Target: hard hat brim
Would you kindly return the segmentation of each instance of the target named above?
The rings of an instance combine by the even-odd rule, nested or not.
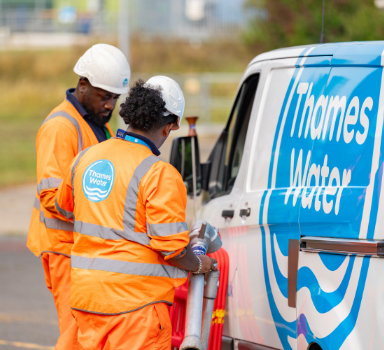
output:
[[[129,90],[129,86],[124,87],[120,88],[113,87],[109,86],[103,84],[95,83],[91,81],[92,79],[85,74],[82,74],[82,72],[78,71],[75,66],[74,71],[75,73],[80,76],[88,79],[89,82],[93,87],[100,88],[111,93],[122,95],[123,94],[127,94]]]
[[[91,83],[92,86],[98,88],[100,88],[107,91],[111,93],[118,94],[120,95],[127,94],[129,90],[129,88],[128,86],[124,88],[119,89],[117,88],[110,87],[102,84],[93,84]]]

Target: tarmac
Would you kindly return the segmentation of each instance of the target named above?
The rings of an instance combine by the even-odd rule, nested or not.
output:
[[[40,259],[33,255],[25,246],[26,236],[0,236],[0,350],[10,350],[18,348],[47,350],[53,349],[59,335],[57,315],[52,296],[45,284],[44,275]]]
[[[30,349],[53,350],[59,335],[57,315],[52,296],[45,284],[44,275],[40,259],[33,255],[26,247],[26,240],[36,189],[36,184],[21,185],[0,190],[0,350]],[[201,161],[206,161],[223,127],[222,125],[196,127],[199,134],[199,141]],[[174,136],[186,136],[188,129],[185,125],[180,131],[171,133],[172,137],[164,143],[160,149],[162,153],[161,158],[168,162],[173,138]],[[189,197],[187,208],[187,222],[191,224],[193,216],[193,203]]]

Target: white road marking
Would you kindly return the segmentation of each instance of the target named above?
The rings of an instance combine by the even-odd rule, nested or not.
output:
[[[5,345],[17,347],[27,349],[47,350],[53,350],[56,348],[53,346],[42,346],[37,344],[20,342],[16,342],[10,341],[0,340],[0,345]]]

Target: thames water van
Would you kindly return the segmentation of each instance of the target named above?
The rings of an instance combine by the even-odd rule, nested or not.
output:
[[[237,349],[296,349],[351,350],[384,349],[384,239],[384,188],[383,184],[384,152],[383,127],[384,111],[384,42],[316,45],[278,50],[257,56],[248,66],[241,81],[229,119],[206,164],[200,164],[197,157],[198,192],[203,196],[203,204],[197,216],[220,228],[223,244],[230,257],[230,265],[223,342]],[[172,157],[180,159],[188,158],[183,147],[177,147],[181,139],[175,139]]]

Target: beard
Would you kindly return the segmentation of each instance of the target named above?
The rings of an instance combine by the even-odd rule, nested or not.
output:
[[[103,127],[107,123],[108,123],[111,118],[112,114],[112,110],[107,116],[101,116],[100,113],[96,113],[94,109],[91,104],[87,95],[85,95],[84,98],[83,103],[83,107],[87,113],[87,118],[92,122],[99,127]],[[101,112],[104,113],[106,112]]]
[[[88,116],[87,116],[89,120],[99,127],[101,127],[105,126],[106,122],[107,124],[111,118],[112,114],[112,112],[108,113],[110,114],[106,116],[101,116],[98,114],[94,113],[94,111],[89,111],[86,109]]]

